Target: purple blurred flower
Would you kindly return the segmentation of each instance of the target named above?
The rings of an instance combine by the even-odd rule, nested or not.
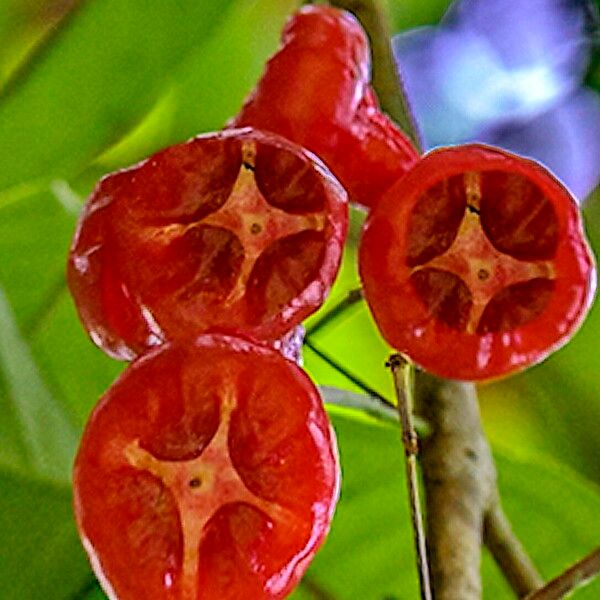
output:
[[[396,36],[393,40],[394,52],[408,95],[421,128],[426,148],[472,141],[490,143],[541,161],[566,184],[577,198],[583,198],[600,182],[600,96],[582,85],[590,54],[594,14],[590,4],[582,0],[456,0],[438,27],[425,27]]]

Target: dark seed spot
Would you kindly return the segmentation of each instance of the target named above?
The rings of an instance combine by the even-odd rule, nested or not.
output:
[[[477,276],[479,280],[484,281],[488,279],[490,274],[488,273],[490,272],[483,268],[478,270]]]
[[[244,168],[245,168],[251,171],[255,171],[255,166],[252,164],[246,161],[244,161],[243,164]]]
[[[255,235],[260,233],[262,230],[262,228],[260,224],[258,223],[253,223],[250,229],[250,232]]]
[[[188,484],[190,488],[196,488],[200,487],[201,483],[201,479],[199,477],[195,477],[190,480]]]

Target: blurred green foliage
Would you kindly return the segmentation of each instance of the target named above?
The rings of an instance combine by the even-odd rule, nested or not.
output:
[[[89,342],[78,321],[64,282],[65,257],[83,199],[100,173],[129,164],[158,148],[206,130],[217,129],[236,111],[276,46],[283,21],[299,2],[288,0],[222,0],[147,2],[140,0],[87,0],[81,3],[55,0],[7,0],[0,8],[0,248],[0,549],[0,599],[44,599],[67,600],[102,598],[80,546],[72,520],[69,472],[78,437],[89,411],[123,366],[107,358]],[[600,435],[600,370],[597,366],[600,308],[596,307],[575,340],[540,366],[502,382],[481,386],[484,421],[496,452],[503,501],[517,531],[546,577],[552,577],[595,546],[600,536]],[[338,599],[414,598],[416,594],[416,576],[403,480],[402,453],[396,428],[349,410],[330,409],[339,440],[344,478],[341,500],[330,538],[294,597],[308,599],[320,588]],[[312,335],[305,351],[306,368],[318,383],[360,392],[370,388],[391,399],[391,379],[383,366],[388,350],[376,331],[364,303],[357,303]],[[438,20],[445,8],[446,0],[389,2],[393,22],[398,30]],[[308,322],[308,328],[358,284],[355,261],[361,216],[355,213],[342,271],[326,306]],[[486,599],[510,598],[510,592],[488,556],[483,557]],[[587,225],[593,246],[600,250],[600,207],[596,196],[586,206]],[[596,583],[575,594],[577,598],[599,598],[600,586]]]

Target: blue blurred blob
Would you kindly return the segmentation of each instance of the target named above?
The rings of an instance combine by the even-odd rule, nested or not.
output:
[[[576,198],[584,199],[600,181],[600,97],[590,90],[580,89],[551,109],[536,116],[530,120],[491,127],[478,133],[476,139],[505,148],[519,154],[532,157],[541,162],[560,178]]]
[[[465,29],[475,32],[490,43],[506,68],[517,68],[534,64],[549,65],[564,77],[582,77],[586,69],[591,40],[589,35],[594,19],[592,4],[583,0],[529,0],[522,2],[511,0],[459,0],[452,5],[444,17],[442,24],[445,28],[458,30]]]
[[[421,127],[426,148],[472,141],[491,143],[536,159],[544,163],[569,187],[576,197],[584,198],[600,180],[600,101],[597,94],[582,87],[582,81],[589,61],[595,17],[592,6],[583,0],[458,0],[452,5],[439,26],[421,28],[396,36],[393,40],[395,57],[416,117]]]

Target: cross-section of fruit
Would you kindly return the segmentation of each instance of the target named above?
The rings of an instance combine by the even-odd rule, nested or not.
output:
[[[96,574],[112,600],[271,600],[285,597],[302,575],[328,531],[338,493],[339,477],[335,440],[316,389],[301,369],[272,349],[227,336],[204,335],[192,345],[166,344],[134,362],[101,400],[88,422],[74,466],[75,513],[79,530]]]
[[[360,270],[365,289],[365,295],[379,329],[390,344],[436,375],[466,380],[495,378],[538,362],[569,339],[587,314],[595,288],[595,267],[584,235],[578,208],[568,191],[540,164],[494,148],[480,145],[468,145],[436,150],[425,156],[401,181],[394,185],[367,219],[360,246]]]
[[[148,348],[168,340],[187,338],[211,330],[225,330],[272,342],[284,335],[320,306],[337,274],[347,227],[347,197],[342,188],[315,156],[277,136],[247,129],[204,135],[164,150],[137,166],[106,177],[97,186],[84,209],[69,256],[68,281],[81,319],[95,343],[116,358],[129,359]]]

